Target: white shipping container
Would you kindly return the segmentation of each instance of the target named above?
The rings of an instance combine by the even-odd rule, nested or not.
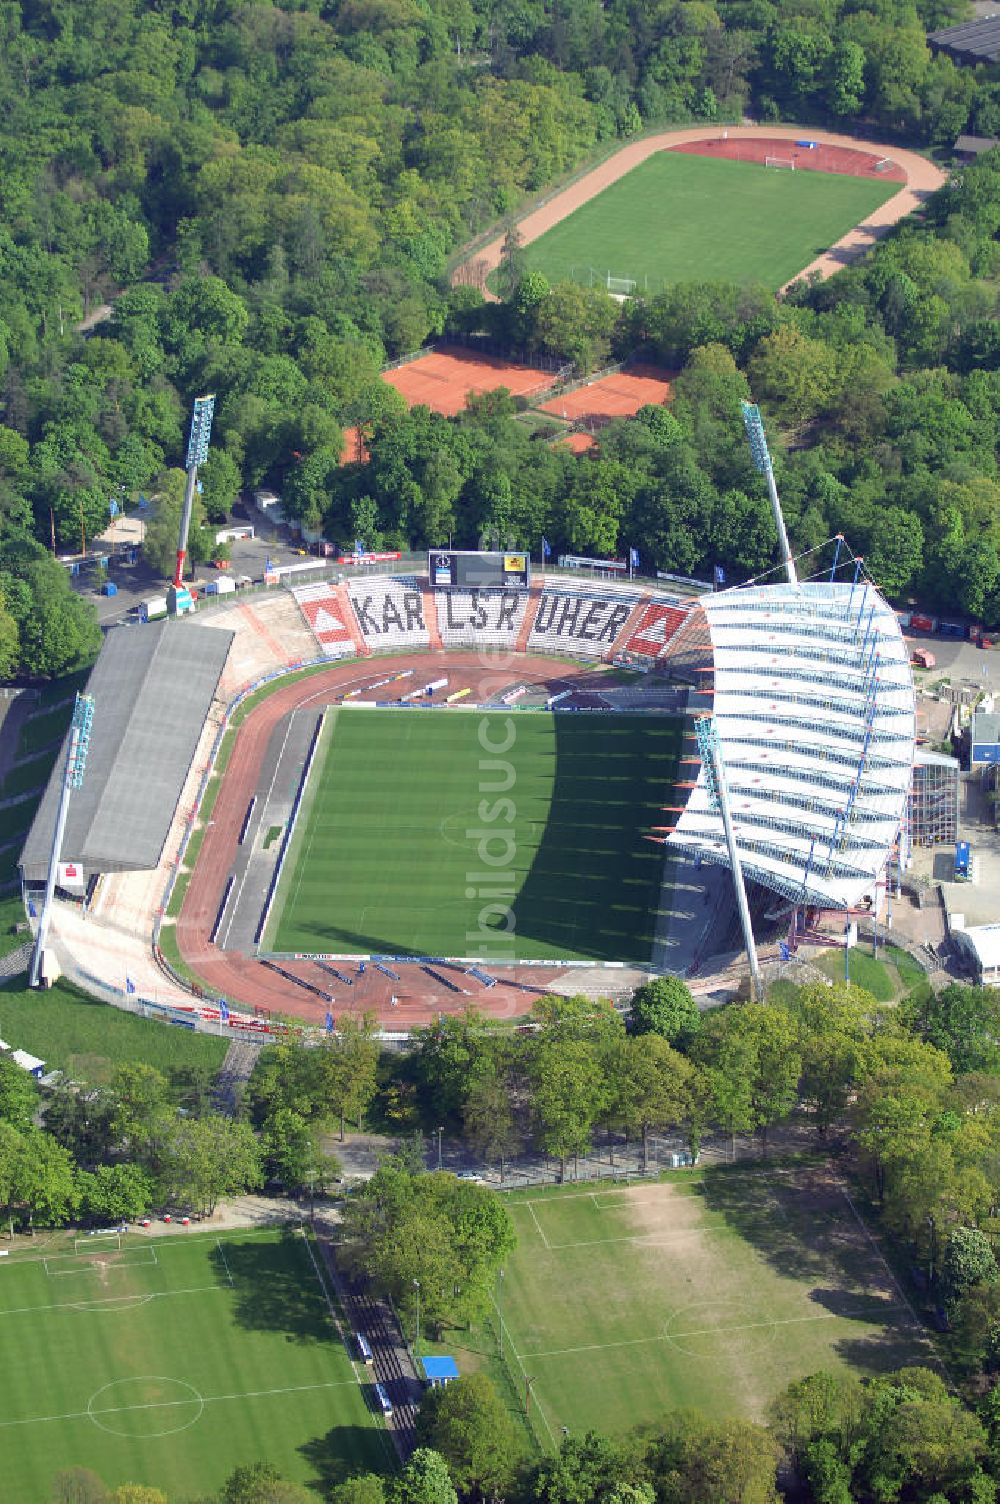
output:
[[[219,595],[236,592],[236,582],[230,577],[221,575],[209,582],[204,586],[206,595]]]

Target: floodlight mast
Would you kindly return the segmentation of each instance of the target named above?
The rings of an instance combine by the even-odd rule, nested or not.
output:
[[[799,586],[782,513],[762,418],[758,406],[746,401],[742,403],[742,414],[755,468],[764,475],[767,483],[782,559],[788,581],[792,586]]]
[[[189,533],[198,468],[207,458],[216,396],[212,394],[194,399],[193,409],[186,463],[187,480],[181,518],[173,586],[175,590],[183,589],[183,571],[187,553]]]
[[[737,904],[751,976],[751,988],[754,998],[763,996],[763,986],[740,858],[730,811],[722,753],[714,722],[709,716],[703,716],[695,720],[695,729],[710,806],[720,815],[727,847]]]
[[[55,824],[42,910],[35,942],[28,985],[35,987],[40,985],[43,960],[51,916],[51,907],[55,889],[71,793],[82,785],[85,770],[94,711],[93,696],[77,694],[69,735],[63,780]]]

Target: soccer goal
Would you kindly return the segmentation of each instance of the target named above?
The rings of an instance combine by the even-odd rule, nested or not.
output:
[[[637,284],[635,279],[613,276],[608,272],[606,278],[606,289],[611,295],[628,296],[634,294]]]
[[[119,1231],[74,1238],[74,1253],[79,1254],[95,1254],[99,1252],[117,1251],[122,1248],[122,1235]]]
[[[780,169],[795,171],[795,163],[793,159],[774,156],[765,156],[765,167]]]
[[[85,1275],[98,1275],[103,1281],[109,1273],[141,1265],[155,1266],[158,1262],[155,1248],[146,1244],[132,1247],[96,1249],[91,1244],[75,1254],[49,1255],[42,1260],[46,1275],[50,1277],[61,1277]]]

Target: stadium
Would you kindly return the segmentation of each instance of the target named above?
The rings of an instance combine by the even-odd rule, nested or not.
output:
[[[316,562],[268,572],[262,587],[199,609],[196,616],[111,632],[88,684],[83,763],[56,768],[21,855],[22,888],[30,918],[55,916],[44,967],[50,977],[61,969],[91,993],[193,1026],[268,1033],[297,1018],[330,1028],[342,1012],[375,1013],[390,1033],[475,1005],[496,1017],[519,1018],[540,990],[627,997],[651,972],[683,975],[697,992],[728,991],[795,950],[799,935],[822,912],[880,914],[905,863],[916,720],[909,662],[896,617],[839,539],[812,555],[813,576],[800,581],[790,560],[764,445],[786,576],[723,591],[666,576],[636,581],[621,560],[533,573],[526,555],[432,553],[406,567],[392,556]],[[692,182],[692,211],[672,216],[715,242],[700,179],[803,198],[825,214],[839,175],[878,205],[846,235],[830,220],[831,246],[803,267],[820,222],[805,216],[788,267],[828,276],[937,187],[941,172],[915,155],[825,133],[805,141],[794,127],[736,127],[706,138],[703,127],[638,139],[525,216],[518,226],[528,246],[587,205],[635,245],[634,223],[604,191],[641,166]],[[457,413],[471,391],[506,385],[568,425],[564,441],[585,449],[603,421],[669,395],[666,373],[617,369],[553,397],[552,374],[477,354],[427,350],[383,375],[409,402]],[[496,239],[454,269],[454,280],[485,284],[502,251]],[[592,221],[581,218],[573,231],[590,244]],[[860,199],[836,210],[852,223]],[[757,178],[753,167],[795,169]]]
[[[851,558],[813,581],[685,593],[670,583],[552,571],[532,574],[525,556],[431,554],[427,567],[390,575],[342,565],[287,575],[275,586],[188,618],[111,632],[87,688],[95,704],[86,775],[69,804],[51,943],[60,968],[92,992],[185,1022],[269,1032],[293,1017],[321,1026],[345,1011],[377,1013],[386,1031],[400,1031],[473,1004],[496,1017],[520,1017],[544,989],[624,996],[652,971],[732,983],[746,969],[717,780],[722,767],[736,851],[764,961],[779,954],[790,915],[812,909],[879,910],[889,865],[906,863],[905,817],[914,743],[913,685],[897,619]],[[23,852],[20,872],[30,912],[46,879],[62,773],[57,767]],[[518,582],[489,572],[520,563]]]

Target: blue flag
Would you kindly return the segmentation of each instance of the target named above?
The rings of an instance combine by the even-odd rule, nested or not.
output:
[[[136,991],[136,987],[131,978],[126,975],[126,993],[129,995],[133,995]]]
[[[28,912],[31,919],[37,919],[37,911],[34,902],[29,899],[28,904]]]
[[[719,565],[715,565],[713,570],[714,582],[717,586],[725,584],[726,576],[724,567]]]
[[[325,1016],[325,1029],[328,1034],[332,1033],[334,1028],[334,1019],[332,1013],[328,1009]]]
[[[220,1020],[223,1022],[228,1022],[230,1014],[228,1006],[224,998],[219,998],[219,1006]]]
[[[790,948],[788,944],[784,942],[779,942],[779,953],[781,961],[788,961],[791,957]]]
[[[274,568],[273,561],[269,558],[265,558],[265,572],[270,572]]]
[[[543,561],[548,560],[551,556],[551,547],[547,539],[542,535],[541,542],[541,549]]]
[[[640,555],[638,550],[634,547],[630,547],[629,552],[629,560],[630,568],[637,569],[640,567]]]
[[[366,551],[364,542],[361,540],[355,540],[354,547],[354,552],[356,556],[362,556]]]
[[[116,500],[112,499],[109,502],[109,515],[113,518],[117,516],[119,508]]]

